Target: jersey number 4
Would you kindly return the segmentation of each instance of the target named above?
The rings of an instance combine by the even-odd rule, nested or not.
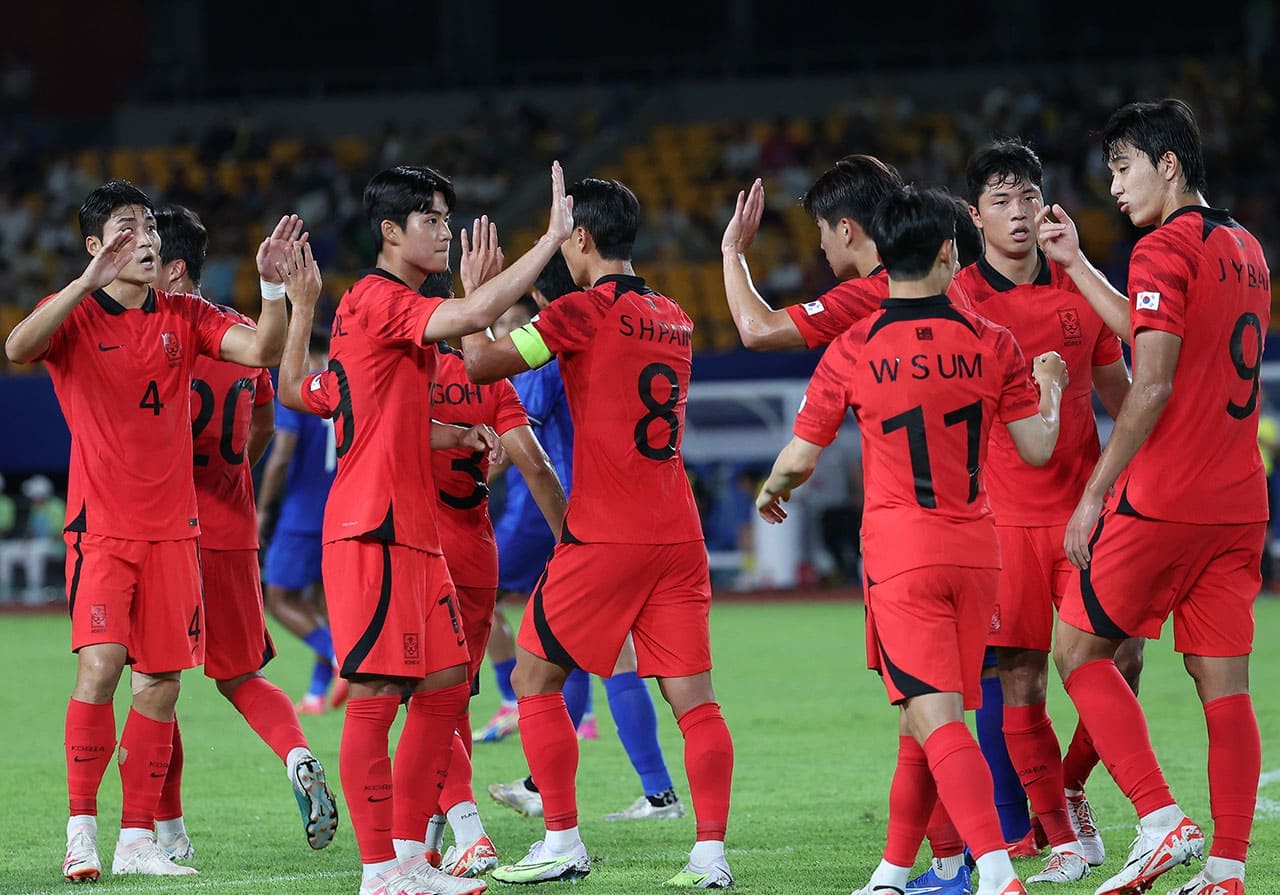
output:
[[[923,407],[918,405],[882,422],[882,432],[887,435],[901,429],[906,431],[916,499],[921,507],[936,508],[937,503],[926,435]],[[977,498],[979,490],[979,460],[981,443],[982,413],[982,402],[975,402],[947,413],[942,418],[947,428],[965,422],[967,439],[966,466],[969,477],[968,503],[973,503]]]

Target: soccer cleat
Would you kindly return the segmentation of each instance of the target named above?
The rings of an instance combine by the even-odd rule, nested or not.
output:
[[[525,784],[525,778],[505,784],[490,784],[487,788],[490,795],[494,800],[524,816],[535,818],[543,816],[543,806],[540,793],[529,789]]]
[[[1234,877],[1219,881],[1210,881],[1205,879],[1203,870],[1181,887],[1170,891],[1167,895],[1245,895],[1245,889],[1243,879]]]
[[[442,863],[442,857],[440,852],[436,849],[428,848],[423,854],[424,860],[433,867],[439,868]]]
[[[574,881],[586,877],[590,872],[591,859],[580,839],[568,855],[548,855],[543,840],[533,842],[526,857],[516,864],[499,867],[493,871],[492,878],[496,881],[509,884],[532,884],[557,881]]]
[[[1015,876],[1001,887],[997,889],[985,890],[979,887],[979,895],[1028,895],[1027,890],[1021,880]]]
[[[1097,827],[1096,818],[1088,801],[1083,792],[1073,794],[1069,791],[1066,795],[1066,803],[1070,820],[1077,839],[1082,847],[1080,855],[1093,867],[1101,866],[1105,860],[1105,847]]]
[[[1028,878],[1026,882],[1070,882],[1083,879],[1091,875],[1092,868],[1082,855],[1071,851],[1055,851],[1050,854],[1042,871]]]
[[[518,733],[518,723],[519,713],[517,707],[503,704],[497,711],[491,719],[481,728],[473,731],[473,743],[488,743],[497,742],[513,734]]]
[[[1010,858],[1031,858],[1040,856],[1045,848],[1037,839],[1034,827],[1021,839],[1006,845]]]
[[[882,885],[873,886],[869,883],[861,889],[852,892],[851,895],[899,895],[903,891],[894,886]],[[925,891],[932,892],[932,890],[923,890]]]
[[[435,865],[451,876],[477,878],[489,872],[498,866],[498,854],[489,836],[483,836],[474,843],[465,849],[460,851],[454,846],[449,847],[442,860]]]
[[[195,875],[199,872],[195,868],[175,863],[153,838],[146,837],[126,846],[117,845],[112,866],[112,873],[117,875],[134,874],[165,876],[184,876]]]
[[[185,830],[172,838],[158,838],[158,844],[175,861],[192,859],[195,855],[195,850]]]
[[[583,740],[594,741],[599,739],[599,729],[597,721],[594,715],[587,715],[581,721],[577,728],[577,736]]]
[[[68,837],[66,853],[63,868],[64,878],[72,883],[97,881],[101,874],[101,865],[97,849],[95,829],[86,824],[77,827]]]
[[[1189,864],[1192,857],[1203,858],[1204,838],[1199,826],[1185,816],[1169,830],[1151,832],[1138,825],[1136,837],[1131,845],[1127,862],[1118,873],[1104,883],[1096,890],[1095,895],[1135,895],[1151,888],[1155,879],[1178,864]]]
[[[338,825],[338,813],[332,793],[327,785],[324,769],[316,758],[309,755],[298,762],[293,771],[293,789],[303,822],[308,844],[313,849],[323,849],[332,842]]]
[[[727,861],[723,856],[708,865],[702,866],[689,862],[684,869],[663,883],[664,887],[702,889],[726,889],[734,887],[734,881]]]
[[[924,873],[908,882],[903,895],[972,895],[972,870],[966,865],[962,865],[955,876],[945,880],[940,878],[932,866]]]
[[[335,667],[335,676],[329,698],[329,707],[333,709],[341,708],[347,701],[349,697],[349,682],[344,678],[338,675],[336,665]]]
[[[647,796],[641,796],[629,806],[621,811],[605,815],[603,819],[607,821],[631,821],[651,819],[674,819],[683,817],[685,813],[682,803],[671,789],[666,792],[652,798],[660,800],[662,804],[656,804]]]
[[[325,713],[326,707],[324,697],[308,693],[294,706],[296,714],[300,716],[310,716],[321,715]]]
[[[421,887],[420,891],[426,892],[432,895],[478,895],[487,889],[487,884],[481,880],[461,878],[447,874],[429,863],[422,855],[401,863],[396,870],[404,876],[413,879]]]
[[[406,868],[412,861],[370,878],[362,879],[358,895],[447,895],[453,895],[454,889],[437,888],[435,884],[424,880],[410,870],[406,872]],[[485,888],[484,883],[479,883],[479,888],[474,887],[465,891],[475,893],[483,892]]]

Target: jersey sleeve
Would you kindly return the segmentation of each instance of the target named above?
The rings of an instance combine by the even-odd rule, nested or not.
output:
[[[446,299],[423,297],[407,287],[389,283],[387,287],[370,290],[357,304],[356,313],[362,325],[371,338],[386,342],[407,342],[421,346],[427,322],[434,313]]]
[[[185,296],[189,309],[198,353],[218,360],[222,360],[221,347],[224,336],[234,325],[249,325],[236,318],[238,315],[229,314],[210,302],[195,296]]]
[[[1006,424],[1030,417],[1038,412],[1040,397],[1035,384],[1028,373],[1028,366],[1021,348],[1009,330],[1000,328],[996,333],[996,352],[1003,365],[1003,383],[997,413],[999,420]]]
[[[571,354],[582,350],[592,342],[602,316],[602,308],[599,297],[590,292],[578,292],[562,296],[540,311],[531,322],[549,350],[554,354]]]
[[[1130,319],[1131,331],[1134,336],[1143,329],[1152,329],[1172,334],[1181,338],[1184,334],[1186,296],[1192,276],[1188,261],[1193,253],[1180,251],[1178,246],[1168,244],[1169,240],[1161,239],[1162,231],[1158,230],[1140,240],[1132,254],[1129,273]]]
[[[1101,329],[1092,354],[1092,365],[1096,367],[1110,365],[1123,357],[1122,344],[1120,339],[1109,328],[1104,325]]]
[[[490,386],[497,408],[495,415],[494,430],[500,436],[511,430],[520,426],[529,424],[528,416],[518,394],[509,380],[503,379]]]
[[[259,369],[255,384],[255,398],[254,403],[255,407],[264,405],[273,401],[275,396],[275,387],[269,370],[265,368]]]
[[[829,346],[811,378],[794,425],[793,434],[806,441],[823,446],[830,445],[834,440],[848,410],[853,405],[849,384],[852,380],[856,359],[848,340],[842,339]]]
[[[855,278],[838,284],[814,301],[787,307],[786,311],[809,348],[818,347],[829,344],[855,323],[874,312],[887,293],[869,278]]]
[[[301,386],[301,399],[310,412],[324,418],[331,418],[336,412],[340,402],[338,375],[334,372],[326,369],[311,374],[304,379]]]

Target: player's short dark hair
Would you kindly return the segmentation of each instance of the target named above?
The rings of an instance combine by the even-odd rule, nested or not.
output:
[[[1154,167],[1166,152],[1171,152],[1178,158],[1188,190],[1203,192],[1208,188],[1200,132],[1191,108],[1181,99],[1167,98],[1156,102],[1136,102],[1125,105],[1113,113],[1103,128],[1102,141],[1104,159],[1110,163],[1120,143],[1127,144],[1146,154]]]
[[[161,261],[164,265],[180,258],[186,262],[188,274],[193,283],[199,285],[208,247],[208,233],[197,214],[182,205],[166,204],[155,210],[157,226],[161,239]]]
[[[1030,184],[1041,188],[1043,177],[1043,166],[1037,154],[1027,145],[1016,139],[1003,139],[990,143],[976,151],[967,163],[966,178],[969,203],[976,207],[983,191],[994,181],[999,185],[1006,182]]]
[[[564,295],[578,291],[578,287],[574,282],[563,255],[557,250],[539,274],[535,281],[535,287],[548,302],[553,301]],[[574,215],[576,220],[578,212],[575,199]]]
[[[942,244],[955,238],[956,207],[951,194],[941,188],[918,189],[908,186],[887,196],[877,208],[872,220],[870,235],[891,278],[909,280],[922,279],[932,269]]]
[[[896,168],[871,155],[853,154],[839,160],[815,181],[799,200],[807,214],[833,227],[843,218],[849,218],[868,232],[876,207],[885,197],[904,185]]]
[[[566,193],[574,199],[573,212],[575,226],[582,226],[591,237],[602,259],[629,261],[640,224],[640,206],[637,197],[627,186],[619,181],[586,177],[570,186]]]
[[[515,306],[520,308],[525,311],[529,318],[531,319],[539,313],[540,309],[533,296],[529,294],[524,294],[516,301]]]
[[[435,192],[440,192],[444,197],[447,208],[451,211],[456,206],[456,192],[450,180],[430,167],[402,165],[380,171],[371,179],[364,190],[363,201],[366,216],[375,238],[375,249],[381,251],[383,244],[381,221],[390,220],[402,229],[406,226],[409,216],[415,212],[425,212],[431,209]]]
[[[422,285],[419,289],[419,295],[430,298],[450,298],[453,294],[453,279],[452,272],[447,269],[445,271],[428,273]]]
[[[97,187],[89,193],[79,211],[79,225],[83,237],[95,236],[102,239],[104,231],[104,226],[113,211],[121,207],[137,205],[154,212],[154,206],[150,198],[140,189],[128,181],[116,179],[107,182]]]
[[[971,215],[968,202],[957,196],[952,196],[951,200],[955,209],[954,222],[959,264],[964,267],[974,263],[981,257],[983,250],[982,236]]]

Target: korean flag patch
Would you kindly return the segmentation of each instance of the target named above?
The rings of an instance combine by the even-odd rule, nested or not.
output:
[[[1160,301],[1160,292],[1140,292],[1137,294],[1136,307],[1137,310],[1144,310],[1153,311],[1158,310]]]
[[[808,316],[812,316],[821,313],[826,309],[820,300],[815,300],[803,304],[802,307]]]

